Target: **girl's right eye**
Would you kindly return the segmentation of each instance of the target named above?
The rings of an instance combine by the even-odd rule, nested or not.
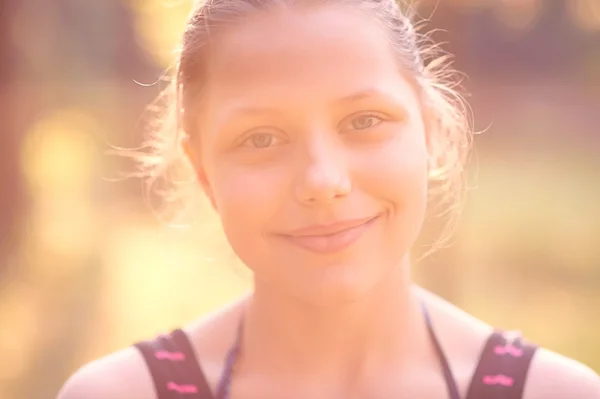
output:
[[[241,145],[245,147],[250,147],[256,149],[264,149],[276,146],[281,144],[285,142],[282,138],[270,133],[256,133],[251,135],[244,140]]]

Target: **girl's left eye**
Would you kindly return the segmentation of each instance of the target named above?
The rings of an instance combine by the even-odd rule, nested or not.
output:
[[[382,122],[383,122],[383,118],[370,114],[365,115],[360,115],[350,120],[343,128],[344,131],[353,130],[363,130],[371,128],[377,125]]]
[[[244,143],[256,149],[261,149],[271,147],[275,139],[273,135],[268,133],[259,133],[251,136],[247,139]]]

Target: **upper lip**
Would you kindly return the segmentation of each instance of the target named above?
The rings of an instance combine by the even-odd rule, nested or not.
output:
[[[362,218],[342,220],[324,224],[317,224],[304,227],[284,233],[283,235],[300,237],[321,236],[331,235],[364,225],[377,217],[378,216],[371,216]]]

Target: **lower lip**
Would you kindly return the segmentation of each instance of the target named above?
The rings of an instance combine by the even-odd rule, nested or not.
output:
[[[315,253],[319,253],[323,254],[339,252],[355,243],[371,226],[379,217],[375,217],[362,225],[333,234],[329,235],[315,236],[283,236],[288,240],[304,249]]]

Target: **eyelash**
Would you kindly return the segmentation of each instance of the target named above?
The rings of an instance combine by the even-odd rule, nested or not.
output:
[[[344,120],[348,121],[341,124],[342,128],[340,129],[342,132],[353,131],[360,131],[367,130],[376,126],[387,120],[386,116],[379,113],[373,112],[368,113],[362,113],[356,114],[349,116]],[[271,148],[274,146],[270,145],[264,147],[259,147],[245,144],[249,143],[253,138],[260,136],[269,136],[277,140],[278,136],[274,134],[266,132],[258,132],[248,136],[239,144],[243,147],[250,147],[257,150],[261,150]],[[353,128],[348,129],[343,127],[343,126],[351,124],[361,118],[371,118],[376,120],[372,125],[362,128],[357,129]]]
[[[376,126],[385,121],[390,119],[380,113],[372,112],[365,113],[361,113],[352,115],[344,120],[348,122],[343,122],[341,131],[346,131],[350,130],[357,131],[367,130]],[[362,128],[357,129],[353,128],[349,129],[342,127],[346,125],[350,125],[361,118],[369,118],[377,120],[372,125]]]
[[[281,141],[285,141],[276,135],[268,132],[256,132],[256,133],[248,135],[247,137],[242,140],[240,146],[245,147],[249,147],[256,150],[260,150],[267,149],[273,147],[272,145],[269,145],[265,147],[261,147],[249,145],[246,144],[248,143],[254,138],[262,136],[269,136],[274,139],[278,139],[278,137]]]

